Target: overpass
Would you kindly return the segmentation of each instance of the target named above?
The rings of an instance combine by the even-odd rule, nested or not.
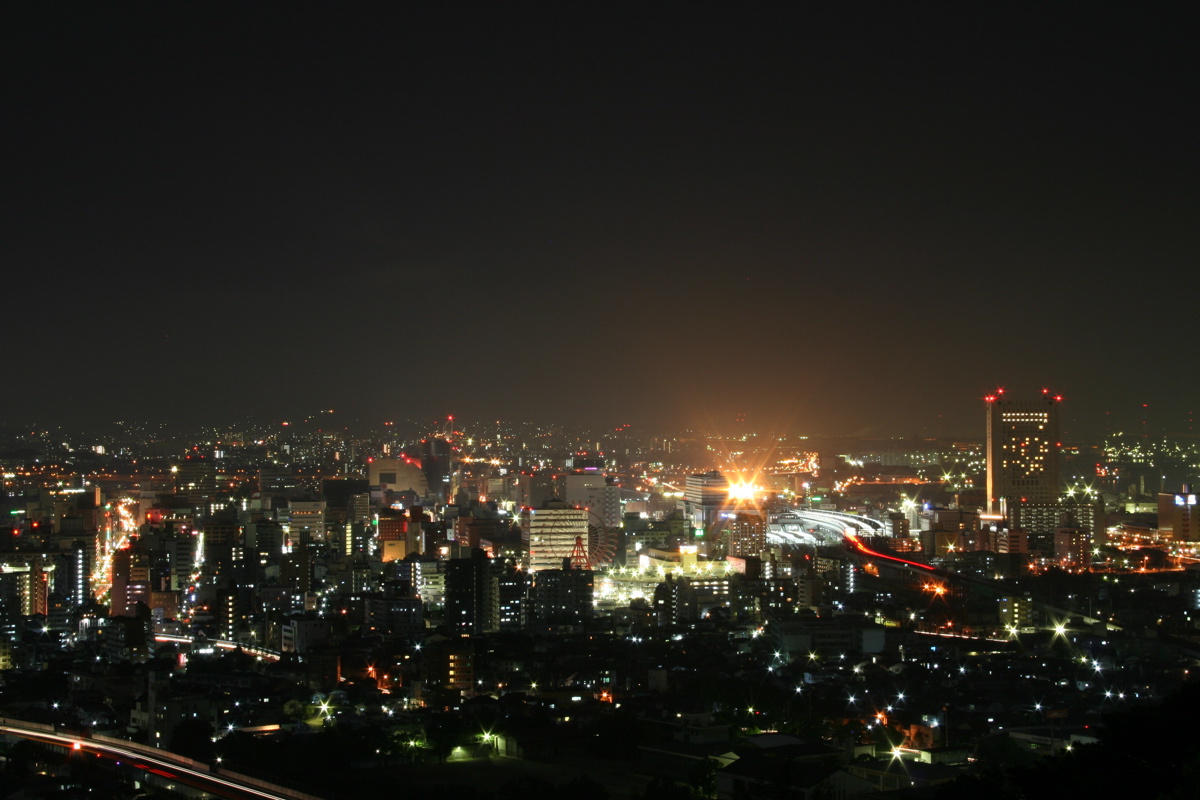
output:
[[[205,646],[223,650],[232,651],[240,649],[246,654],[260,658],[266,661],[278,661],[281,657],[281,652],[258,646],[229,640],[213,639],[204,639],[198,640],[191,636],[164,634],[155,634],[155,641],[161,643],[187,644],[193,646]]]
[[[773,543],[789,546],[829,545],[847,543],[853,544],[849,537],[884,535],[886,531],[883,523],[867,517],[835,511],[788,509],[767,526],[767,538]]]
[[[789,522],[793,518],[807,529],[814,529],[822,535],[814,538],[808,530],[801,535],[785,530],[772,531],[768,535],[776,543],[794,547],[802,545],[844,543],[865,558],[886,562],[905,571],[938,578],[944,581],[955,581],[964,586],[986,591],[997,597],[1013,593],[1013,588],[996,581],[949,570],[875,551],[863,543],[863,536],[885,535],[884,524],[876,520],[842,512],[828,511],[788,510]],[[1104,624],[1108,630],[1121,630],[1119,626],[1107,620],[1072,612],[1033,598],[1033,603],[1053,618],[1065,620],[1071,617],[1080,617],[1087,624]],[[1060,627],[1056,625],[1049,628],[1057,631]]]
[[[18,737],[75,752],[105,757],[166,779],[177,781],[236,800],[323,800],[315,796],[276,785],[166,751],[116,738],[59,730],[50,725],[0,717],[0,734]]]

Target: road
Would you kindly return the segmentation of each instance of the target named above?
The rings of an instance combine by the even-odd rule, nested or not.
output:
[[[916,573],[934,575],[979,587],[984,587],[1000,595],[1012,589],[996,581],[938,568],[925,564],[878,552],[867,547],[861,539],[862,535],[875,535],[884,533],[883,523],[867,518],[840,512],[795,510],[790,513],[801,518],[804,524],[819,529],[828,536],[839,534],[848,545],[862,555],[872,559],[888,561],[897,564],[902,568]],[[1069,611],[1035,599],[1034,604],[1056,620],[1065,620],[1071,617],[1081,617],[1086,624],[1104,624],[1109,630],[1121,630],[1118,626],[1109,621]],[[787,540],[787,533],[776,538],[781,544],[795,546],[801,542]]]
[[[100,755],[170,780],[176,780],[234,800],[322,800],[314,796],[277,786],[165,751],[134,743],[102,736],[90,736],[55,730],[53,726],[10,719],[0,718],[0,733],[58,746],[81,753]]]

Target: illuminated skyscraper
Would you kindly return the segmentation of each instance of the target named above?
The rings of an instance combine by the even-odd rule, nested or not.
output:
[[[987,396],[987,450],[986,454],[988,506],[991,512],[1003,514],[1015,503],[1056,503],[1060,500],[1061,489],[1059,480],[1058,455],[1061,444],[1059,437],[1059,407],[1062,399],[1044,390],[1043,397],[1036,401],[1018,402],[1007,399],[1001,389],[996,394]]]

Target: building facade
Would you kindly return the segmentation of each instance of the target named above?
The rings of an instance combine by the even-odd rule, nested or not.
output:
[[[988,507],[992,513],[1003,514],[1015,503],[1054,503],[1060,499],[1061,489],[1059,478],[1058,455],[1061,444],[1059,436],[1059,412],[1061,397],[1045,393],[1041,399],[1029,402],[1011,401],[1001,391],[985,398],[987,406],[987,433],[986,456]]]
[[[577,545],[587,546],[589,534],[588,526],[589,512],[585,509],[575,508],[562,501],[549,500],[537,509],[524,509],[522,517],[522,530],[528,541],[528,570],[533,573],[547,569],[563,569],[564,559],[570,558]]]

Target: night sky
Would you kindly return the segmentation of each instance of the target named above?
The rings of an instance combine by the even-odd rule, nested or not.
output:
[[[127,418],[211,423],[246,414],[280,418],[329,407],[365,419],[458,417],[729,429],[740,412],[754,429],[869,435],[983,435],[982,396],[998,385],[1031,397],[1047,385],[1066,397],[1067,431],[1100,432],[1108,419],[1182,432],[1200,386],[1195,364],[1198,231],[1197,29],[1185,4],[830,4],[741,6],[580,4],[429,4],[376,14],[342,4],[4,4],[1,8],[3,203],[0,219],[7,359],[0,422],[82,423]]]

